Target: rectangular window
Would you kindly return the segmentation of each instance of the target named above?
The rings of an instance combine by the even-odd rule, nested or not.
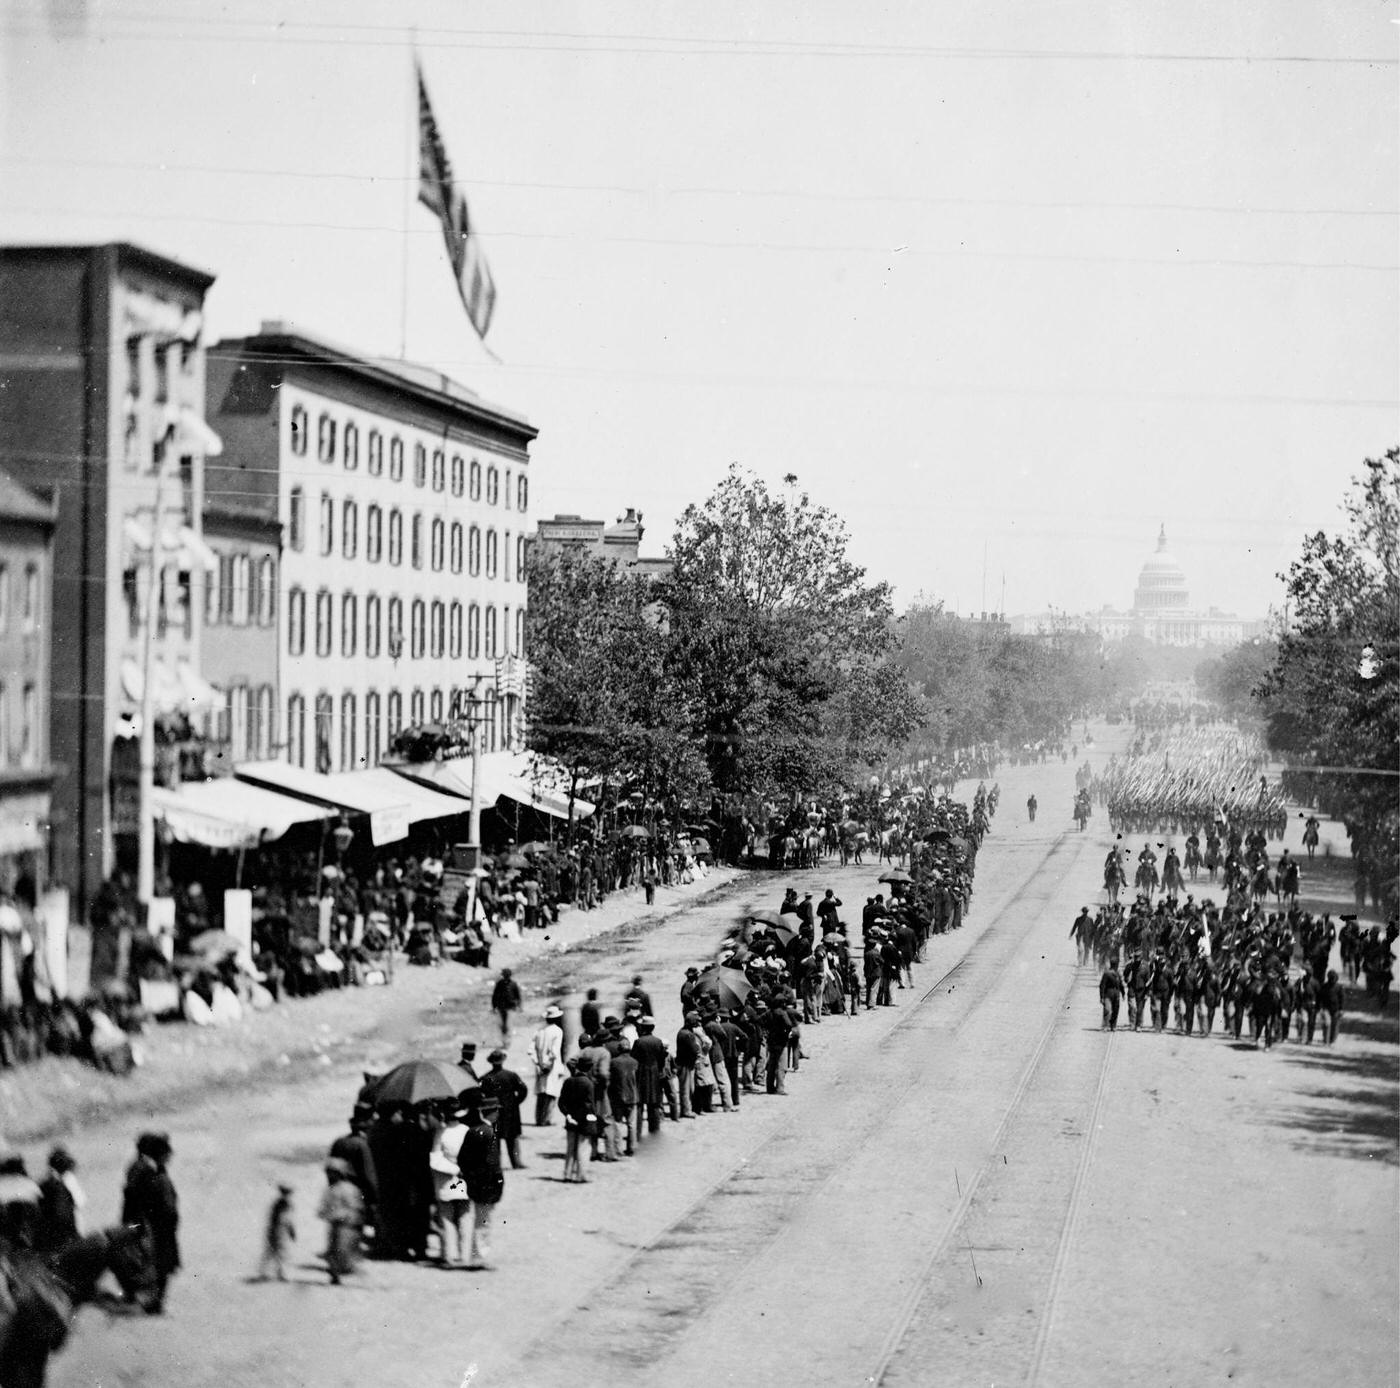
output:
[[[512,654],[510,643],[512,632],[510,607],[507,605],[502,607],[501,620],[501,641],[502,647],[501,654],[506,657]]]
[[[512,579],[511,566],[512,551],[511,544],[511,532],[507,529],[503,535],[503,579],[508,582]]]
[[[388,694],[386,706],[386,734],[391,742],[403,728],[402,696],[399,691],[395,690]]]
[[[470,499],[478,502],[481,498],[482,475],[481,465],[477,460],[472,460],[470,466]]]
[[[491,578],[496,578],[498,563],[498,538],[495,529],[487,530],[486,539],[486,577]]]
[[[352,423],[347,423],[344,433],[344,465],[346,469],[352,471],[357,469],[359,464],[359,432],[357,426]]]
[[[391,659],[397,661],[402,654],[403,634],[403,609],[402,600],[395,595],[388,600],[388,653]]]
[[[231,580],[230,603],[228,615],[230,624],[236,626],[246,626],[249,620],[250,602],[251,561],[248,555],[240,553],[231,557]]]
[[[442,720],[444,700],[441,689],[434,689],[430,695],[429,708],[431,721],[438,722]]]
[[[372,691],[366,694],[365,709],[365,760],[368,765],[378,765],[381,753],[381,703],[379,694]]]
[[[258,625],[262,627],[271,627],[275,624],[276,601],[276,560],[270,555],[265,555],[258,560],[258,578],[257,589],[259,597],[257,612]]]
[[[170,349],[166,346],[158,346],[153,353],[155,382],[154,399],[157,403],[166,403],[169,399],[169,391],[170,371],[169,367]]]
[[[481,568],[481,533],[480,528],[474,525],[470,527],[468,539],[468,571],[471,576],[479,575]]]
[[[367,508],[366,527],[366,542],[367,560],[371,563],[379,563],[382,557],[383,525],[383,511],[377,504],[372,504]]]
[[[371,594],[366,598],[365,619],[365,654],[368,659],[378,658],[381,651],[381,643],[382,601],[377,595]]]
[[[432,659],[440,659],[444,656],[446,623],[445,612],[445,605],[440,601],[433,601],[430,616],[429,653]]]
[[[421,725],[425,720],[425,705],[424,694],[421,689],[414,689],[410,696],[410,723],[416,725]]]
[[[368,437],[367,460],[367,472],[373,476],[381,476],[383,469],[383,439],[378,430],[371,429]]]
[[[440,448],[433,451],[432,464],[432,487],[434,491],[441,492],[445,490],[446,484],[446,463],[444,451]]]
[[[396,482],[402,480],[404,468],[404,445],[402,439],[396,436],[391,439],[390,450],[390,479]]]
[[[352,657],[356,654],[358,630],[358,608],[356,596],[350,592],[346,592],[342,598],[341,643],[341,654],[346,657]]]
[[[465,463],[463,457],[459,454],[454,454],[451,463],[451,492],[454,497],[462,497],[465,490]]]
[[[427,449],[422,443],[415,443],[414,451],[413,484],[420,488],[426,486],[427,478]]]
[[[306,595],[303,589],[294,586],[288,592],[288,651],[291,656],[302,656],[305,650],[306,618]]]
[[[40,713],[37,687],[32,681],[24,685],[22,695],[20,756],[21,766],[32,767],[38,764],[40,744]]]
[[[520,657],[526,656],[525,643],[526,615],[524,608],[516,610],[515,619],[515,654]]]
[[[497,612],[494,605],[488,605],[485,610],[485,658],[494,659],[497,655]]]
[[[322,492],[320,502],[320,522],[319,529],[320,553],[322,557],[329,557],[334,551],[334,503],[329,493]]]
[[[206,573],[203,578],[205,601],[204,623],[206,627],[218,626],[222,616],[222,586],[220,579],[226,563],[226,556],[218,555],[218,570],[213,573]]]
[[[290,449],[293,454],[301,456],[306,454],[308,440],[308,419],[306,410],[301,404],[293,406],[290,412]]]
[[[527,545],[526,538],[523,534],[516,537],[516,576],[518,581],[525,582],[527,578]]]
[[[138,335],[126,338],[126,365],[127,369],[126,386],[126,394],[133,399],[138,399],[141,393],[141,350],[142,338]]]
[[[410,659],[423,659],[426,643],[426,605],[422,599],[413,599],[410,611]]]
[[[315,746],[315,770],[328,775],[332,770],[332,727],[334,716],[334,708],[331,696],[325,692],[317,695],[315,703],[314,728]]]
[[[305,705],[303,697],[299,694],[293,694],[288,698],[287,713],[287,760],[292,765],[300,767],[305,766]]]
[[[316,595],[316,655],[324,657],[331,655],[333,633],[333,601],[331,593],[323,588]]]
[[[25,632],[34,631],[38,623],[41,603],[40,592],[40,578],[38,565],[32,562],[25,567],[22,607],[22,627]]]
[[[477,603],[471,603],[468,609],[467,636],[467,655],[469,659],[475,660],[480,657],[481,631],[481,610]]]
[[[421,568],[423,564],[423,514],[417,512],[412,517],[411,526],[410,549],[410,560],[413,568]]]
[[[335,462],[337,428],[335,419],[323,412],[318,419],[318,458],[323,463],[331,463]]]
[[[528,510],[528,482],[526,476],[522,474],[517,479],[517,500],[516,509],[522,513]]]
[[[341,768],[346,771],[356,769],[357,764],[356,749],[356,695],[347,691],[342,697],[341,706]]]
[[[358,508],[355,501],[346,499],[342,506],[342,554],[345,559],[352,560],[356,557],[358,545]]]
[[[462,652],[463,620],[463,611],[461,602],[453,601],[449,609],[448,636],[448,657],[454,661],[461,658]]]
[[[510,510],[512,502],[511,487],[512,474],[510,469],[506,469],[504,475],[503,503],[506,510]]]
[[[486,484],[486,500],[488,505],[494,506],[498,504],[499,494],[499,478],[498,469],[493,465],[488,468]]]
[[[390,565],[397,566],[402,563],[402,514],[398,509],[392,509],[389,514],[388,537],[388,561]]]
[[[431,568],[435,571],[440,571],[444,568],[445,556],[445,542],[446,526],[441,518],[433,518],[430,535],[430,560]]]
[[[289,496],[288,532],[288,542],[291,549],[299,552],[303,550],[305,542],[305,496],[302,487],[292,487]]]
[[[451,572],[458,575],[462,572],[463,558],[463,529],[461,523],[453,521],[450,529],[449,552],[449,561]]]

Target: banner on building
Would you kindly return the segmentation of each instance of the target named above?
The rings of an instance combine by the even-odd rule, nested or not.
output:
[[[496,299],[496,289],[478,237],[471,221],[465,197],[454,183],[451,166],[430,101],[422,70],[417,68],[419,150],[420,161],[418,198],[440,221],[447,253],[464,307],[476,331],[483,340],[489,330]]]

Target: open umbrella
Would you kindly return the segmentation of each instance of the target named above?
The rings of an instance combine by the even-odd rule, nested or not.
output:
[[[744,918],[745,922],[757,922],[770,926],[782,926],[786,923],[779,913],[769,910],[755,910],[747,913]]]
[[[478,1086],[466,1071],[439,1061],[420,1059],[402,1063],[384,1075],[374,1088],[372,1101],[377,1105],[395,1103],[412,1104],[455,1099],[464,1091]]]
[[[240,947],[239,941],[228,932],[220,929],[211,929],[200,933],[189,944],[189,952],[210,959],[223,958],[237,953]]]
[[[518,870],[524,869],[530,866],[529,860],[525,857],[523,853],[517,851],[510,854],[504,859],[504,863],[507,868]]]
[[[650,834],[645,827],[637,824],[629,824],[620,831],[620,836],[626,838],[649,838]]]
[[[694,985],[694,993],[714,996],[723,1009],[742,1008],[753,987],[741,969],[715,965],[701,972]]]
[[[770,933],[777,937],[781,944],[785,947],[799,934],[798,926],[782,923],[766,927]]]
[[[694,854],[698,855],[712,855],[712,849],[710,844],[706,838],[699,836],[694,836],[691,840],[691,849]]]
[[[552,851],[553,845],[544,841],[532,841],[521,846],[518,852],[528,855],[537,855]]]
[[[879,883],[896,884],[908,883],[912,880],[911,875],[902,868],[892,868],[878,879]]]

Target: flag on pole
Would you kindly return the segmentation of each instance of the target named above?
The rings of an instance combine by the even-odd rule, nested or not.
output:
[[[419,145],[420,170],[418,200],[439,219],[447,252],[459,293],[472,325],[483,340],[488,332],[495,306],[496,289],[477,234],[472,225],[464,195],[454,184],[450,162],[430,102],[422,70],[420,65],[417,70]]]

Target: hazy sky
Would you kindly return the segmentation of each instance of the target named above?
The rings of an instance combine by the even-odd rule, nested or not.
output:
[[[572,4],[86,0],[0,0],[0,237],[8,241],[134,240],[218,273],[209,302],[210,340],[283,318],[373,355],[397,356],[405,316],[408,352],[529,416],[542,432],[534,450],[532,508],[613,518],[630,504],[645,513],[648,551],[661,551],[676,514],[739,459],[778,487],[784,474],[848,519],[856,557],[907,601],[921,591],[973,610],[1000,602],[1013,611],[1123,604],[1163,521],[1197,601],[1262,616],[1304,531],[1333,524],[1348,477],[1398,439],[1397,5],[1363,0],[1213,4],[957,3]],[[458,304],[435,223],[414,201],[411,57],[415,41],[500,292],[487,356]]]

